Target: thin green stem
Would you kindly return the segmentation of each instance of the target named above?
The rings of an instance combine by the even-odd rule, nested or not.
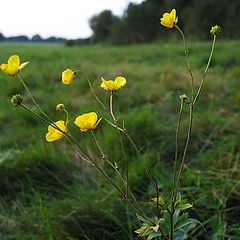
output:
[[[216,40],[216,35],[214,35],[213,39],[212,46],[208,61],[203,75],[202,78],[199,88],[193,102],[193,106],[195,104],[199,97],[203,88],[204,83],[206,78],[206,75],[208,71],[212,58],[214,52]]]
[[[117,184],[117,183],[113,182],[115,181],[109,177],[101,168],[97,163],[88,153],[76,140],[73,136],[70,135],[70,137],[74,142],[81,150],[89,159],[93,164],[99,171],[105,179],[115,187],[115,188],[120,194],[124,199],[125,197],[125,195],[124,194]]]
[[[88,74],[80,70],[75,71],[77,74],[78,72],[84,74],[87,80],[91,91],[93,95],[97,102],[101,105],[103,109],[107,109],[103,102],[102,102],[96,94],[93,88],[90,80],[89,79]]]
[[[109,107],[110,115],[111,115],[118,132],[120,143],[123,155],[124,163],[125,167],[124,168],[126,183],[126,198],[128,198],[129,185],[128,172],[128,160],[126,158],[126,154],[125,150],[121,133],[120,129],[119,131],[118,121],[115,116],[113,110],[113,91],[111,91],[110,94],[109,103]]]
[[[173,214],[171,214],[170,217],[170,238],[168,239],[173,240],[174,227],[173,224]]]
[[[96,137],[95,136],[95,135],[92,130],[90,131],[93,138],[96,144],[98,149],[102,156],[101,157],[101,158],[106,159],[107,158],[102,149]],[[114,166],[112,163],[111,164]]]
[[[183,106],[184,102],[182,99],[180,103],[180,107],[178,121],[176,129],[175,144],[175,154],[174,167],[173,178],[174,182],[173,189],[173,191],[175,186],[176,176],[176,172],[178,156],[178,150],[179,138],[181,123],[182,116],[183,110]],[[172,193],[172,200],[173,198],[174,191]]]
[[[143,157],[135,143],[127,131],[127,129],[125,127],[121,128],[118,126],[117,126],[110,121],[105,117],[101,115],[102,118],[110,125],[114,127],[120,131],[124,133],[128,140],[132,145],[138,156],[138,157],[140,160],[144,168],[147,175],[152,182],[154,186],[154,180],[150,173],[146,167],[143,160]]]
[[[178,30],[181,35],[183,40],[183,44],[184,50],[186,61],[187,67],[190,75],[191,81],[191,101],[193,101],[194,97],[194,79],[192,71],[190,65],[188,57],[188,51],[186,43],[186,39],[184,34],[182,30],[176,25],[175,26],[177,30]]]
[[[93,132],[92,130],[91,133],[91,134],[100,152],[104,159],[106,159],[108,164],[114,169],[124,184],[127,189],[128,186],[128,192],[130,195],[130,196],[137,207],[140,209],[140,208],[136,199],[134,196],[134,195],[127,184],[124,178],[118,169],[113,164],[108,158],[106,154],[103,151],[94,133]]]
[[[59,128],[55,125],[51,125],[53,124],[38,114],[27,107],[23,104],[20,104],[20,106],[24,108],[26,110],[32,114],[36,117],[40,119],[40,120],[53,127],[62,133],[67,134],[64,132]]]
[[[41,108],[36,101],[28,87],[25,82],[20,75],[19,73],[18,75],[17,75],[20,80],[20,81],[29,95],[32,101],[38,109],[44,116],[45,117],[50,121],[53,122],[49,117]]]
[[[139,159],[140,159],[146,173],[149,178],[154,186],[155,186],[154,180],[155,181],[146,167],[144,163],[143,157],[135,143],[129,134],[126,129],[124,129],[124,133],[129,141],[131,143],[135,150],[137,154]]]
[[[18,75],[17,75],[20,80],[20,81],[23,85],[25,89],[29,95],[32,101],[40,112],[41,112],[46,119],[47,120],[53,125],[54,125],[56,129],[60,131],[60,130],[54,122],[41,108],[36,101],[31,93],[31,92],[25,82],[20,75],[19,73]]]
[[[69,122],[69,115],[68,111],[64,108],[64,112],[66,113],[66,127]]]
[[[118,127],[104,116],[101,114],[101,116],[108,124],[117,129],[124,133],[124,130],[118,126]]]
[[[61,130],[57,125],[52,123],[45,119],[41,116],[24,105],[22,103],[20,106],[22,107],[29,112],[42,121],[48,125],[54,128],[62,133],[66,136],[68,141],[70,142],[77,153],[77,154],[83,161],[87,162],[87,163],[92,165],[92,163],[90,162],[85,158],[81,155],[75,146],[70,139],[70,134],[71,136],[70,132],[67,133]]]
[[[113,91],[110,92],[109,105],[109,110],[113,120],[115,124],[116,126],[117,124],[117,119],[116,119],[114,114],[113,111]]]
[[[191,135],[192,130],[193,116],[193,105],[191,102],[189,105],[189,123],[187,137],[184,149],[180,166],[176,180],[176,182],[174,190],[173,199],[175,203],[176,197],[176,196],[179,184],[180,178],[182,174],[187,151],[188,150],[189,142]]]
[[[157,181],[153,178],[148,170],[145,165],[143,159],[142,155],[139,150],[135,143],[131,137],[128,133],[125,127],[124,127],[123,131],[127,138],[134,148],[137,154],[139,159],[140,159],[142,166],[143,166],[146,173],[152,184],[156,191],[157,199],[156,211],[157,213],[158,219],[160,218],[159,211],[160,213],[159,208],[158,198],[159,196],[159,191]]]

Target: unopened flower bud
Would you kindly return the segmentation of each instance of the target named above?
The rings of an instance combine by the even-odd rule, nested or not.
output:
[[[179,99],[183,101],[187,99],[188,98],[187,95],[183,94],[184,95],[180,95],[179,98]]]
[[[13,95],[10,101],[16,108],[19,104],[20,106],[23,100],[23,96],[22,98],[21,94],[15,94],[17,95]]]
[[[58,104],[56,107],[56,111],[62,112],[62,110],[63,112],[65,108],[64,104]]]
[[[211,34],[213,35],[217,35],[221,33],[221,27],[217,25],[214,26],[213,25],[210,31]]]
[[[154,226],[156,227],[152,227],[153,231],[157,233],[159,229],[159,225]]]

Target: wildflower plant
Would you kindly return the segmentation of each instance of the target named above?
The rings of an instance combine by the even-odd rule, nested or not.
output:
[[[185,35],[178,25],[178,18],[175,8],[169,13],[164,13],[160,21],[162,25],[170,29],[176,29],[180,34],[182,38],[185,57],[190,80],[190,90],[187,96],[186,94],[179,95],[179,113],[176,127],[174,164],[173,165],[172,189],[168,197],[160,195],[157,181],[151,176],[151,172],[145,167],[146,173],[155,189],[156,196],[149,201],[156,210],[156,216],[149,218],[139,204],[131,189],[129,182],[128,169],[128,160],[126,156],[123,142],[123,138],[126,138],[135,150],[137,156],[144,166],[143,158],[134,141],[127,131],[124,122],[120,122],[114,112],[113,100],[116,93],[120,90],[128,91],[124,87],[127,83],[126,77],[118,76],[113,80],[106,80],[102,76],[98,86],[107,92],[109,105],[107,106],[102,102],[96,94],[87,76],[87,74],[80,70],[75,71],[68,69],[62,72],[62,84],[73,84],[77,78],[77,74],[81,73],[86,76],[91,91],[103,110],[108,114],[108,118],[101,111],[97,112],[82,113],[75,119],[74,124],[81,130],[76,134],[90,134],[94,141],[98,150],[109,167],[113,169],[120,181],[118,182],[108,175],[108,174],[102,166],[73,135],[68,128],[68,124],[73,124],[69,119],[69,113],[63,103],[57,104],[55,110],[66,114],[66,121],[62,120],[54,121],[48,114],[44,112],[31,93],[25,82],[21,77],[20,72],[29,62],[20,64],[20,60],[19,56],[15,55],[10,56],[7,64],[1,64],[0,69],[10,76],[17,76],[38,110],[34,111],[29,107],[24,104],[24,100],[20,94],[14,95],[10,101],[15,107],[19,106],[45,123],[48,127],[46,135],[46,141],[51,142],[64,139],[68,141],[76,152],[78,157],[87,164],[96,168],[100,173],[116,190],[120,195],[132,208],[135,212],[142,225],[134,232],[140,237],[147,237],[148,240],[154,239],[163,239],[168,240],[181,239],[182,230],[188,226],[193,227],[200,223],[197,219],[189,218],[187,210],[194,206],[183,198],[179,190],[180,181],[183,174],[183,169],[190,141],[192,131],[194,108],[202,92],[215,47],[216,38],[222,29],[217,25],[211,28],[210,32],[213,36],[213,41],[212,46],[207,64],[199,85],[196,86],[188,57],[188,52]],[[123,163],[124,168],[120,169],[117,163],[105,154],[103,149],[93,131],[101,126],[100,122],[104,122],[108,124],[116,130],[118,134],[121,147]],[[180,131],[182,123],[182,117],[187,107],[189,118],[184,148],[180,149],[179,145]]]

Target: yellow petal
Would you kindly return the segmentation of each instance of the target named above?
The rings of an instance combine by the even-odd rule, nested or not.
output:
[[[115,88],[118,88],[116,90],[120,89],[119,88],[124,86],[127,82],[125,78],[123,77],[116,77],[114,82]]]
[[[20,65],[20,59],[18,55],[13,55],[9,57],[8,61],[8,65],[12,67],[13,68],[17,68],[18,69]]]
[[[106,90],[111,91],[113,87],[113,81],[111,80],[107,80],[109,81],[105,80],[102,76],[101,79],[102,81],[101,86],[101,87]]]
[[[84,132],[93,129],[95,129],[100,121],[99,119],[97,122],[98,117],[96,113],[95,112],[91,112],[89,113],[83,114],[79,116],[76,118],[74,123],[80,128],[80,130]]]
[[[100,118],[95,125],[94,129],[97,128],[98,125],[102,119],[103,118]]]
[[[74,72],[70,69],[66,69],[66,70],[62,72],[62,82],[65,84],[70,84],[75,80],[75,76]]]
[[[102,84],[101,82],[101,87],[106,90],[109,90],[107,89],[106,80],[102,77],[101,76]]]
[[[7,69],[8,65],[9,64],[1,64],[0,67],[1,70],[4,71]]]
[[[89,124],[90,126],[94,126],[96,124],[98,117],[96,113],[94,112],[92,112],[88,114],[88,118]]]
[[[163,16],[163,18],[167,18],[171,15],[168,13],[164,13]]]
[[[46,140],[49,142],[55,141],[60,139],[64,137],[66,135],[63,133],[51,126],[48,126],[48,133],[46,135]],[[67,132],[67,128],[64,121],[60,120],[60,121],[55,122],[55,125],[59,128],[64,132]]]
[[[167,18],[161,18],[161,24],[166,27],[169,28],[173,28],[174,26],[174,25],[173,21],[172,21]]]
[[[28,63],[29,65],[29,62],[25,62],[23,63],[19,66],[19,70],[23,69]]]
[[[170,13],[171,16],[175,21],[176,17],[176,9],[172,9],[172,11]]]

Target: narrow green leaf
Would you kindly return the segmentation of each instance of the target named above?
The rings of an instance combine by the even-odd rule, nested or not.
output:
[[[185,200],[183,200],[179,202],[175,205],[175,209],[180,210],[184,210],[192,207],[194,205],[192,205],[188,203],[187,204]]]
[[[165,206],[165,202],[162,196],[161,195],[158,199],[158,204],[161,206]],[[151,198],[153,199],[149,200],[155,204],[157,204],[157,198]]]
[[[137,218],[141,221],[147,224],[149,224],[150,221],[149,220],[144,218],[138,214],[136,213]]]
[[[191,224],[201,224],[201,222],[196,219],[190,218],[180,224],[177,224],[179,225],[175,227],[174,231],[179,230],[177,229],[183,228],[183,227],[188,225]]]
[[[177,194],[176,201],[177,202],[181,201],[182,197],[181,199],[181,193],[180,192]]]
[[[152,233],[148,236],[147,240],[150,240],[156,237],[158,237],[162,235],[159,233],[154,232]]]
[[[176,230],[180,228],[181,228],[182,225],[187,221],[188,217],[188,213],[183,213],[180,217],[179,216],[177,220],[175,220],[174,229],[175,227],[175,231]]]

